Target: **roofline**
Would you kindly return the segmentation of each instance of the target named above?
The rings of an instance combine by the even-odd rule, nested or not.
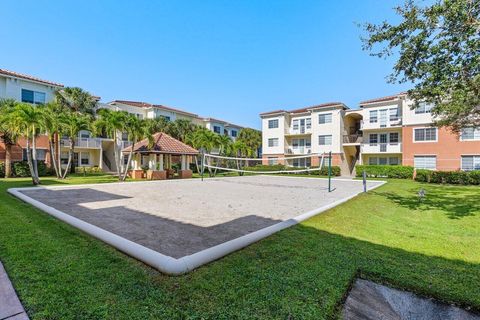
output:
[[[121,100],[114,100],[109,102],[106,104],[118,103],[128,105],[135,107],[146,108],[153,108],[164,109],[182,114],[187,115],[198,118],[198,115],[196,114],[181,110],[175,108],[169,107],[163,105],[153,104],[141,101]],[[144,106],[133,105],[135,104],[144,104]]]
[[[4,69],[0,69],[0,75],[3,75],[9,77],[25,80],[38,83],[45,84],[56,87],[64,87],[64,85],[59,83],[57,83],[27,75],[11,71]]]
[[[363,101],[359,102],[360,107],[364,107],[362,106],[367,105],[378,103],[390,101],[395,100],[407,94],[407,92],[401,92],[393,95],[376,98]]]
[[[268,112],[260,113],[260,117],[274,115],[286,113],[291,114],[296,114],[307,113],[317,109],[330,107],[334,107],[341,106],[343,110],[345,110],[350,109],[342,102],[329,102],[321,104],[315,105],[314,105],[307,107],[297,109],[289,110],[288,111],[283,109]]]

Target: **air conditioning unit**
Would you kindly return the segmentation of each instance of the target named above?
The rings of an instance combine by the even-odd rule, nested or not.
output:
[[[311,154],[311,149],[307,149],[307,153],[310,154]]]
[[[290,148],[287,149],[287,154],[293,154],[293,150]]]

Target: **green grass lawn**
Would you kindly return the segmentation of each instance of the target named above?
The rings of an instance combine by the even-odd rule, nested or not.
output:
[[[179,278],[166,276],[132,259],[91,237],[8,195],[5,190],[10,187],[31,186],[28,179],[0,180],[0,256],[29,315],[34,319],[310,319],[337,318],[346,294],[355,277],[370,279],[439,299],[480,310],[480,187],[429,185],[403,180],[391,180],[385,185],[296,226],[281,232]],[[113,177],[99,175],[91,177],[74,177],[63,183],[91,183],[116,181]],[[417,192],[423,186],[427,193],[425,201],[418,203]],[[52,179],[44,179],[45,184],[57,183]]]

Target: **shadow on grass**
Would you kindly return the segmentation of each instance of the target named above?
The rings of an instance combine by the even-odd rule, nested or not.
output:
[[[430,189],[431,193],[427,188],[425,197],[421,200],[418,195],[420,189],[420,185],[418,189],[408,189],[408,195],[391,192],[375,192],[376,195],[382,196],[393,202],[397,205],[401,206],[410,210],[427,211],[442,211],[451,219],[459,219],[480,214],[480,188],[470,187],[460,187],[436,186]]]

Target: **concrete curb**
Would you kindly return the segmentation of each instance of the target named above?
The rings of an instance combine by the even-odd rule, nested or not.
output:
[[[155,268],[164,273],[171,275],[179,275],[187,273],[200,266],[218,259],[269,236],[281,230],[285,229],[316,215],[328,210],[353,198],[362,193],[360,192],[326,205],[304,213],[292,218],[234,239],[178,259],[165,255],[93,225],[65,213],[27,196],[20,191],[25,190],[31,190],[40,188],[51,189],[57,189],[84,186],[89,185],[72,185],[70,186],[32,187],[22,188],[11,188],[7,190],[10,194],[59,219],[111,245],[117,249]],[[375,189],[385,184],[387,182],[374,180],[369,182],[379,183],[368,189],[368,191]]]
[[[27,320],[29,319],[24,309],[4,268],[2,263],[0,261],[0,319],[11,320],[9,319],[23,320]]]

